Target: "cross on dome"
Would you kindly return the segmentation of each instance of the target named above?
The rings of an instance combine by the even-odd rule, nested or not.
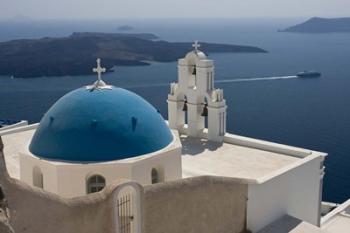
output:
[[[93,68],[93,72],[97,73],[98,77],[98,82],[101,82],[102,80],[101,75],[102,77],[102,73],[106,72],[106,69],[102,67],[101,66],[101,60],[99,57],[96,61],[97,63],[97,67],[95,68]]]
[[[198,40],[195,40],[194,44],[192,44],[192,47],[194,47],[196,54],[198,52],[198,48],[202,46],[200,45]]]
[[[97,66],[96,68],[93,68],[93,72],[97,73],[97,80],[93,85],[89,86],[87,86],[87,89],[111,89],[111,86],[107,85],[106,84],[102,79],[102,74],[106,72],[106,68],[102,67],[101,66],[101,59],[99,58],[96,60]]]

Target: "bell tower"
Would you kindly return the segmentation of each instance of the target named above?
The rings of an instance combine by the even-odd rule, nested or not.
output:
[[[207,59],[207,57],[203,52],[199,50],[200,46],[197,41],[193,44],[194,50],[190,52],[183,58],[178,60],[178,83],[171,83],[170,90],[168,97],[168,106],[169,124],[170,128],[180,130],[187,126],[188,135],[194,137],[200,136],[205,128],[208,128],[208,139],[213,141],[222,142],[226,131],[226,104],[223,95],[223,90],[214,88],[214,65],[212,60]]]

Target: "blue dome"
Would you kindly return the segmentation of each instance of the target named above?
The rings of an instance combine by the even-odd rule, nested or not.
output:
[[[33,137],[29,148],[30,152],[39,157],[55,160],[78,162],[99,162],[116,160],[133,157],[157,151],[169,145],[173,139],[172,134],[161,115],[152,105],[139,96],[131,92],[121,88],[112,87],[111,89],[105,89],[89,90],[85,88],[81,88],[73,91],[65,95],[54,104],[43,117]]]

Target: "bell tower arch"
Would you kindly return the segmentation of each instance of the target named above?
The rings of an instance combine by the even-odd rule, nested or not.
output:
[[[208,59],[204,53],[198,49],[200,46],[197,41],[193,44],[194,50],[190,52],[183,58],[178,60],[178,82],[170,84],[170,92],[168,96],[168,106],[169,124],[170,128],[180,130],[185,127],[185,111],[187,114],[187,124],[188,136],[197,137],[201,135],[205,127],[205,123],[207,120],[208,128],[208,138],[209,140],[221,142],[226,132],[226,105],[223,94],[223,90],[214,88],[214,65],[213,61]]]

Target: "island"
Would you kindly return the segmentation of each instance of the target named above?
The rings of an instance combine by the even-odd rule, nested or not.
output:
[[[345,33],[343,32],[349,33],[350,31],[350,17],[346,18],[327,18],[313,17],[305,22],[288,28],[280,31],[283,32],[288,32],[309,33]]]
[[[168,42],[163,40],[159,40],[156,35],[144,33],[140,34],[114,33],[97,33],[87,32],[85,33],[74,33],[68,37],[56,38],[26,39],[8,41],[0,43],[0,75],[11,76],[15,78],[24,78],[75,75],[85,75],[92,74],[92,69],[95,65],[96,58],[101,58],[108,72],[113,72],[113,66],[148,65],[152,62],[170,62],[175,61],[192,48],[190,42]],[[232,45],[227,44],[205,43],[201,43],[203,50],[208,53],[267,53],[264,49],[252,46]]]
[[[129,25],[123,25],[121,26],[120,26],[116,29],[119,31],[130,31],[135,29],[131,26]]]

